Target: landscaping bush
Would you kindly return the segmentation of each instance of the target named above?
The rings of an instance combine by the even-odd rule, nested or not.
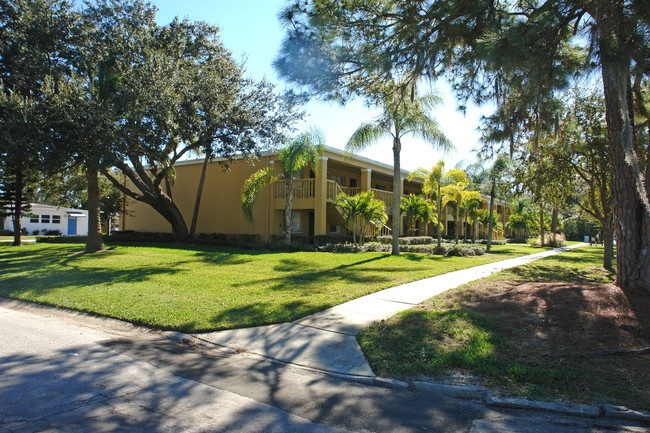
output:
[[[527,244],[529,243],[529,239],[527,238],[508,238],[507,241],[507,243],[512,244]]]
[[[472,246],[454,245],[447,251],[446,256],[473,256],[484,255],[485,251],[482,247],[476,246]]]
[[[563,227],[565,235],[567,240],[574,241],[578,241],[582,242],[585,236],[589,236],[596,225],[595,223],[581,216],[576,217],[567,219],[563,223]]]
[[[432,244],[424,245],[408,245],[400,246],[400,252],[409,253],[416,253],[433,255],[452,256],[475,256],[485,254],[485,250],[479,246],[465,246],[446,243],[438,247]],[[375,242],[369,242],[360,246],[349,243],[328,244],[317,247],[315,251],[324,252],[391,252],[391,246],[383,243]]]
[[[434,242],[434,238],[430,236],[416,236],[412,237],[399,237],[399,245],[422,245],[431,244]],[[383,244],[392,244],[392,236],[380,236],[376,238],[376,242]]]
[[[567,245],[565,236],[562,234],[557,234],[554,241],[551,234],[545,234],[544,237],[544,246],[555,248],[563,247]],[[541,236],[539,236],[530,242],[531,245],[537,246],[541,246]]]
[[[504,240],[494,240],[494,238],[491,242],[492,245],[506,245],[508,241]],[[487,239],[483,239],[478,242],[485,245],[487,244]]]
[[[57,230],[45,230],[43,234],[43,235],[50,236],[61,236],[61,234],[60,230],[56,229]],[[38,230],[34,232],[34,235],[36,235]]]
[[[41,236],[36,238],[36,243],[46,243],[67,244],[86,243],[87,237],[85,236],[53,236],[51,237]]]
[[[14,236],[14,231],[6,230],[0,230],[0,236]]]
[[[110,235],[104,236],[104,240],[108,242],[144,242],[165,243],[174,241],[172,235],[168,233],[148,232],[138,232],[130,230],[125,231],[120,231],[112,232]]]

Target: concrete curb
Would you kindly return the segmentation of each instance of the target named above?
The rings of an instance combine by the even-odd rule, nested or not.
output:
[[[601,410],[599,406],[591,405],[584,405],[569,403],[547,402],[537,401],[520,398],[511,398],[489,395],[486,399],[486,406],[503,407],[517,409],[525,409],[557,413],[574,416],[595,418],[601,416]]]
[[[482,401],[486,406],[554,413],[570,416],[586,418],[598,418],[623,419],[650,424],[650,412],[633,410],[622,406],[604,405],[589,405],[566,402],[549,402],[530,400],[523,398],[496,396],[486,389],[478,386],[448,385],[438,383],[418,381],[408,382],[388,378],[374,377],[374,384],[388,388],[417,390],[425,392],[440,394],[456,398]]]
[[[432,382],[418,381],[409,382],[390,378],[357,376],[317,369],[297,364],[289,363],[246,351],[240,351],[200,339],[195,336],[178,332],[171,332],[167,334],[183,344],[213,349],[217,348],[221,351],[234,354],[241,353],[266,359],[271,362],[295,367],[323,374],[333,378],[354,382],[366,385],[371,385],[398,390],[414,390],[443,395],[455,398],[482,401],[487,407],[496,407],[552,413],[585,418],[600,418],[623,419],[650,424],[650,412],[633,410],[622,406],[604,405],[585,405],[566,402],[546,402],[514,397],[504,397],[496,396],[487,389],[479,386],[451,385]]]
[[[466,386],[450,385],[418,381],[411,382],[411,384],[414,389],[433,393],[442,394],[459,398],[466,399],[485,400],[487,396],[487,389],[476,386]]]

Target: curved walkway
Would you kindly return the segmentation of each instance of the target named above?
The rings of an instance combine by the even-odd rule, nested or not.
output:
[[[289,323],[197,334],[197,337],[210,343],[252,353],[287,363],[298,365],[328,372],[368,378],[375,377],[356,340],[356,334],[366,326],[408,309],[432,297],[445,291],[498,272],[585,245],[581,243],[565,247],[487,264],[452,272],[386,289],[336,306]]]

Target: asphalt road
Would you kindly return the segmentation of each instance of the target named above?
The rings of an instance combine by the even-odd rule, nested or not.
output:
[[[0,306],[0,431],[15,432],[51,431],[56,432],[120,431],[175,432],[181,431],[202,432],[470,432],[594,432],[639,432],[648,430],[628,423],[621,425],[611,421],[561,417],[547,414],[496,411],[477,401],[462,400],[415,391],[389,389],[341,380],[312,371],[270,362],[264,359],[230,351],[193,347],[181,344],[171,334],[147,331],[118,322],[17,303],[2,302]]]

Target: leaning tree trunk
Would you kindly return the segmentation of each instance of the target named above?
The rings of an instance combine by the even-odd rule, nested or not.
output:
[[[630,60],[605,52],[601,57],[610,153],[612,166],[612,177],[616,227],[617,251],[617,271],[616,284],[625,289],[643,289],[650,293],[650,210],[647,205],[650,195],[650,189],[648,185],[643,186],[642,173],[635,147],[633,116],[630,94]],[[601,41],[601,45],[607,44]]]
[[[203,165],[196,196],[195,201],[193,213],[189,235],[190,238],[194,238],[196,230],[197,220],[198,222],[198,216],[202,193],[208,165],[210,159],[207,153],[206,155],[203,164]]]
[[[496,180],[493,180],[491,188],[490,197],[489,221],[489,225],[488,229],[487,238],[486,252],[490,252],[491,247],[494,218],[493,212],[494,208],[494,203],[496,191]]]
[[[401,180],[400,155],[401,144],[399,139],[396,134],[393,140],[393,153],[394,163],[393,184],[392,209],[392,255],[399,255],[400,251],[399,241],[401,216],[400,212]]]
[[[14,197],[15,201],[12,216],[14,232],[14,237],[13,246],[22,246],[22,211],[23,191],[24,187],[23,182],[23,173],[21,169],[16,169],[15,174],[15,192]]]
[[[86,167],[86,175],[88,191],[88,209],[89,213],[88,220],[88,232],[86,244],[86,252],[91,253],[102,251],[104,247],[101,231],[100,206],[98,179],[98,171],[93,164],[88,164]]]

